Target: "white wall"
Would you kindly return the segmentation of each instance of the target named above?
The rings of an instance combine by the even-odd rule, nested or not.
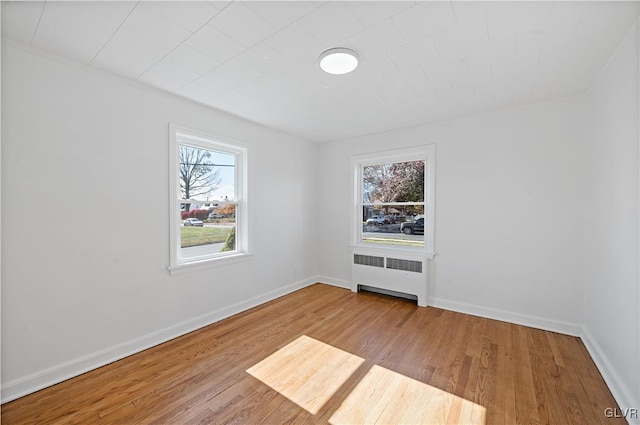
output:
[[[587,177],[586,186],[587,198],[584,338],[586,344],[622,408],[640,408],[640,319],[638,310],[639,290],[639,147],[639,82],[639,36],[637,25],[623,42],[591,88],[587,103]]]
[[[349,221],[349,155],[426,144],[436,144],[436,178],[435,257],[429,295],[432,305],[579,335],[583,311],[584,225],[584,98],[551,103],[527,106],[328,144],[321,147],[321,201],[323,222],[330,223],[320,235],[321,272],[326,282],[347,286],[350,279]]]
[[[430,292],[432,305],[585,336],[585,340],[618,400],[626,407],[640,406],[638,328],[638,59],[637,29],[595,84],[587,101],[581,98],[527,106],[317,146],[292,137],[177,98],[10,43],[2,45],[2,397],[7,400],[169,338],[307,284],[320,272],[327,283],[346,285],[350,282],[349,218],[349,155],[436,143],[436,248]],[[168,122],[193,127],[245,141],[251,147],[254,256],[246,262],[172,277],[168,273]]]
[[[2,47],[2,396],[6,400],[54,382],[308,284],[310,277],[316,275],[313,222],[307,216],[315,211],[316,145],[202,106],[56,58],[42,56],[22,46],[8,42]],[[249,145],[253,248],[256,255],[245,262],[176,276],[168,275],[168,126],[170,122],[241,140]]]

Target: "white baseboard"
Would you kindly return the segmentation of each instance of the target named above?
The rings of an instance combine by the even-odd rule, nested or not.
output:
[[[507,322],[574,336],[581,336],[582,332],[581,326],[577,324],[554,320],[491,308],[438,298],[429,298],[428,306],[431,306],[453,311]],[[315,277],[318,282],[334,286],[351,290],[352,286],[350,281],[326,276],[320,275]]]
[[[621,410],[617,412],[620,415],[624,414],[629,408],[636,409],[635,417],[627,417],[627,422],[631,425],[640,425],[640,400],[633,400],[632,392],[623,385],[618,373],[617,373],[600,346],[587,329],[583,326],[581,338],[590,355],[597,367]],[[617,406],[611,406],[612,409]]]
[[[351,282],[349,281],[344,280],[320,275],[321,276],[316,276],[317,282],[326,284],[342,288],[351,290]]]
[[[527,315],[447,300],[432,298],[428,301],[430,306],[458,312],[507,322],[580,337],[609,388],[620,409],[613,413],[619,415],[631,413],[626,409],[638,409],[635,417],[626,417],[629,425],[640,425],[640,418],[637,417],[640,412],[639,400],[633,400],[632,393],[622,385],[620,378],[600,347],[587,329],[576,324]],[[603,421],[605,413],[603,410]]]
[[[429,306],[435,307],[458,312],[482,317],[545,330],[575,336],[581,336],[581,327],[577,324],[528,315],[502,310],[437,298],[429,298]]]
[[[53,385],[142,351],[211,324],[274,299],[308,286],[317,282],[317,277],[313,277],[291,284],[252,298],[183,322],[117,345],[35,373],[19,379],[5,383],[0,388],[1,394],[0,401],[4,403]]]
[[[325,276],[315,276],[277,289],[241,302],[123,343],[38,372],[4,384],[1,388],[1,404],[10,401],[95,369],[224,319],[241,312],[318,282],[350,290],[352,282]],[[585,345],[619,405],[622,408],[636,407],[629,396],[630,392],[619,384],[620,380],[601,349],[586,329],[574,324],[463,303],[435,298],[430,298],[429,305],[436,307],[459,312],[581,337]],[[640,421],[633,419],[628,422],[634,425],[640,425]]]

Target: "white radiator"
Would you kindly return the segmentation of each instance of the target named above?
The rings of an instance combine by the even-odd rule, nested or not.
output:
[[[351,283],[353,292],[358,292],[362,286],[376,288],[415,296],[419,306],[426,307],[428,298],[428,260],[424,256],[405,254],[386,253],[382,254],[378,252],[361,250],[353,250],[351,259],[352,269]]]

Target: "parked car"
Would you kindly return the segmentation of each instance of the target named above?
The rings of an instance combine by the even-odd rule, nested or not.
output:
[[[200,220],[196,218],[187,218],[182,225],[187,226],[203,227],[204,225],[203,221]]]
[[[414,222],[401,223],[400,231],[407,235],[414,234],[424,234],[424,217],[418,219]]]
[[[211,212],[208,217],[209,219],[224,218],[224,215],[220,214],[218,214]]]
[[[387,216],[375,216],[370,218],[366,221],[366,225],[370,225],[372,224],[377,225],[394,224],[396,221],[394,217],[389,215],[385,215]]]
[[[366,225],[383,225],[385,224],[385,220],[384,217],[380,216],[373,216],[375,217],[371,217],[366,221]]]

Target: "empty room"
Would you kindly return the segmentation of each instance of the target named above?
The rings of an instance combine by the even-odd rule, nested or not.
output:
[[[1,1],[1,424],[531,424],[640,424],[640,58],[639,3],[635,1],[515,2],[451,1],[59,1]]]

